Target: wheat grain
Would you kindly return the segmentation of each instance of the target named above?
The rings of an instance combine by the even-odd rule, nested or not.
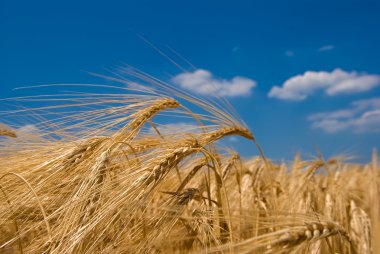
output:
[[[8,127],[3,124],[0,123],[0,136],[5,136],[15,138],[17,137],[16,133]]]

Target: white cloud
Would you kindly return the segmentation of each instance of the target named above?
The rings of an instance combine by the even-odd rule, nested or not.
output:
[[[308,120],[312,122],[311,126],[312,128],[321,129],[329,133],[333,133],[344,130],[351,130],[355,132],[380,132],[380,98],[376,98],[356,101],[352,103],[350,107],[346,109],[329,112],[326,112],[314,114],[308,117]]]
[[[40,131],[35,125],[31,124],[28,124],[23,126],[19,128],[18,127],[18,132],[32,134],[36,134],[40,132]]]
[[[161,134],[164,135],[187,132],[190,133],[198,133],[202,132],[200,126],[195,124],[183,122],[176,122],[178,123],[158,124],[157,123],[156,127]],[[150,127],[148,131],[149,131],[149,134],[153,135],[157,134],[156,130],[152,127]]]
[[[317,50],[320,52],[329,51],[334,49],[336,47],[333,45],[326,45],[321,47]]]
[[[380,83],[380,75],[374,75],[363,73],[359,73],[355,71],[347,72],[338,68],[331,72],[321,71],[318,72],[314,71],[308,71],[303,74],[289,78],[281,87],[277,86],[272,87],[268,95],[269,97],[287,100],[303,100],[318,90],[323,90],[327,95],[332,96],[340,94],[348,94],[367,91],[379,85]]]
[[[228,139],[229,142],[234,142],[232,143],[238,142],[239,139],[235,136],[230,136]]]
[[[256,81],[243,77],[237,76],[229,80],[215,78],[211,72],[203,69],[199,69],[192,72],[182,73],[174,77],[172,80],[174,83],[179,85],[183,88],[191,91],[197,93],[204,95],[212,95],[229,97],[244,96],[250,95],[251,91],[256,85]]]
[[[285,55],[289,57],[293,57],[295,55],[294,51],[288,50],[286,52],[285,50]]]
[[[363,110],[367,108],[373,108],[377,109],[380,108],[380,98],[374,98],[370,99],[354,101],[352,104],[353,106],[359,110]]]

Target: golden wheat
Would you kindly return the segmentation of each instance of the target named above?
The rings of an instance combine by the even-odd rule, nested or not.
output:
[[[183,94],[172,88],[158,96],[161,92],[149,92],[145,94],[111,95],[94,95],[90,98],[74,96],[81,106],[100,106],[92,110],[72,112],[66,116],[41,122],[42,129],[32,135],[23,135],[11,140],[1,139],[0,160],[2,167],[0,178],[0,253],[314,253],[375,253],[379,251],[375,238],[379,233],[379,167],[375,151],[371,163],[362,165],[347,163],[341,158],[302,160],[298,154],[292,163],[276,163],[267,159],[250,130],[237,118],[208,101]],[[245,138],[256,144],[258,156],[248,160],[217,141],[232,135]],[[167,113],[171,118],[182,117],[195,122],[194,128],[164,132],[153,121]],[[0,136],[16,137],[16,133],[7,127],[0,127]],[[182,105],[189,105],[200,108],[202,113],[195,113]],[[48,109],[60,109],[66,107],[59,105]],[[163,86],[158,80],[152,80],[159,86]]]

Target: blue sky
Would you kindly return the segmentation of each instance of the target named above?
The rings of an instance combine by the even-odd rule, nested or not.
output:
[[[227,97],[254,132],[265,153],[274,160],[290,159],[299,151],[306,157],[320,149],[326,157],[337,154],[354,155],[357,161],[369,161],[372,149],[380,145],[380,31],[380,2],[367,0],[355,1],[160,1],[20,1],[0,0],[0,74],[1,97],[12,97],[36,91],[12,91],[14,87],[58,83],[88,83],[103,84],[104,80],[91,76],[87,72],[107,73],[105,69],[127,63],[164,80],[194,91],[203,91],[205,86],[211,83],[213,92]],[[178,62],[190,72],[184,73],[145,43],[137,34],[143,35],[156,46],[173,56],[172,49],[178,52],[194,65],[195,69],[177,57]],[[239,148],[246,157],[257,153],[253,145],[239,141],[231,145]]]

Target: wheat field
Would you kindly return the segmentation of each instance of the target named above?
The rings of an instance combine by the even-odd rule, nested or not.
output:
[[[371,161],[366,164],[348,163],[344,157],[323,158],[320,154],[309,160],[302,160],[299,154],[290,162],[274,162],[267,158],[250,130],[223,99],[200,99],[152,80],[161,90],[142,90],[138,87],[118,93],[75,93],[51,96],[21,97],[14,100],[28,102],[37,100],[46,104],[40,107],[22,108],[5,113],[24,119],[33,119],[34,131],[23,131],[17,123],[7,122],[0,126],[0,253],[267,253],[380,253],[379,166],[375,149]],[[242,158],[238,153],[227,147],[223,141],[232,135],[252,142],[252,158]],[[184,119],[192,124],[176,128],[176,122]],[[159,118],[166,124],[157,124]]]

